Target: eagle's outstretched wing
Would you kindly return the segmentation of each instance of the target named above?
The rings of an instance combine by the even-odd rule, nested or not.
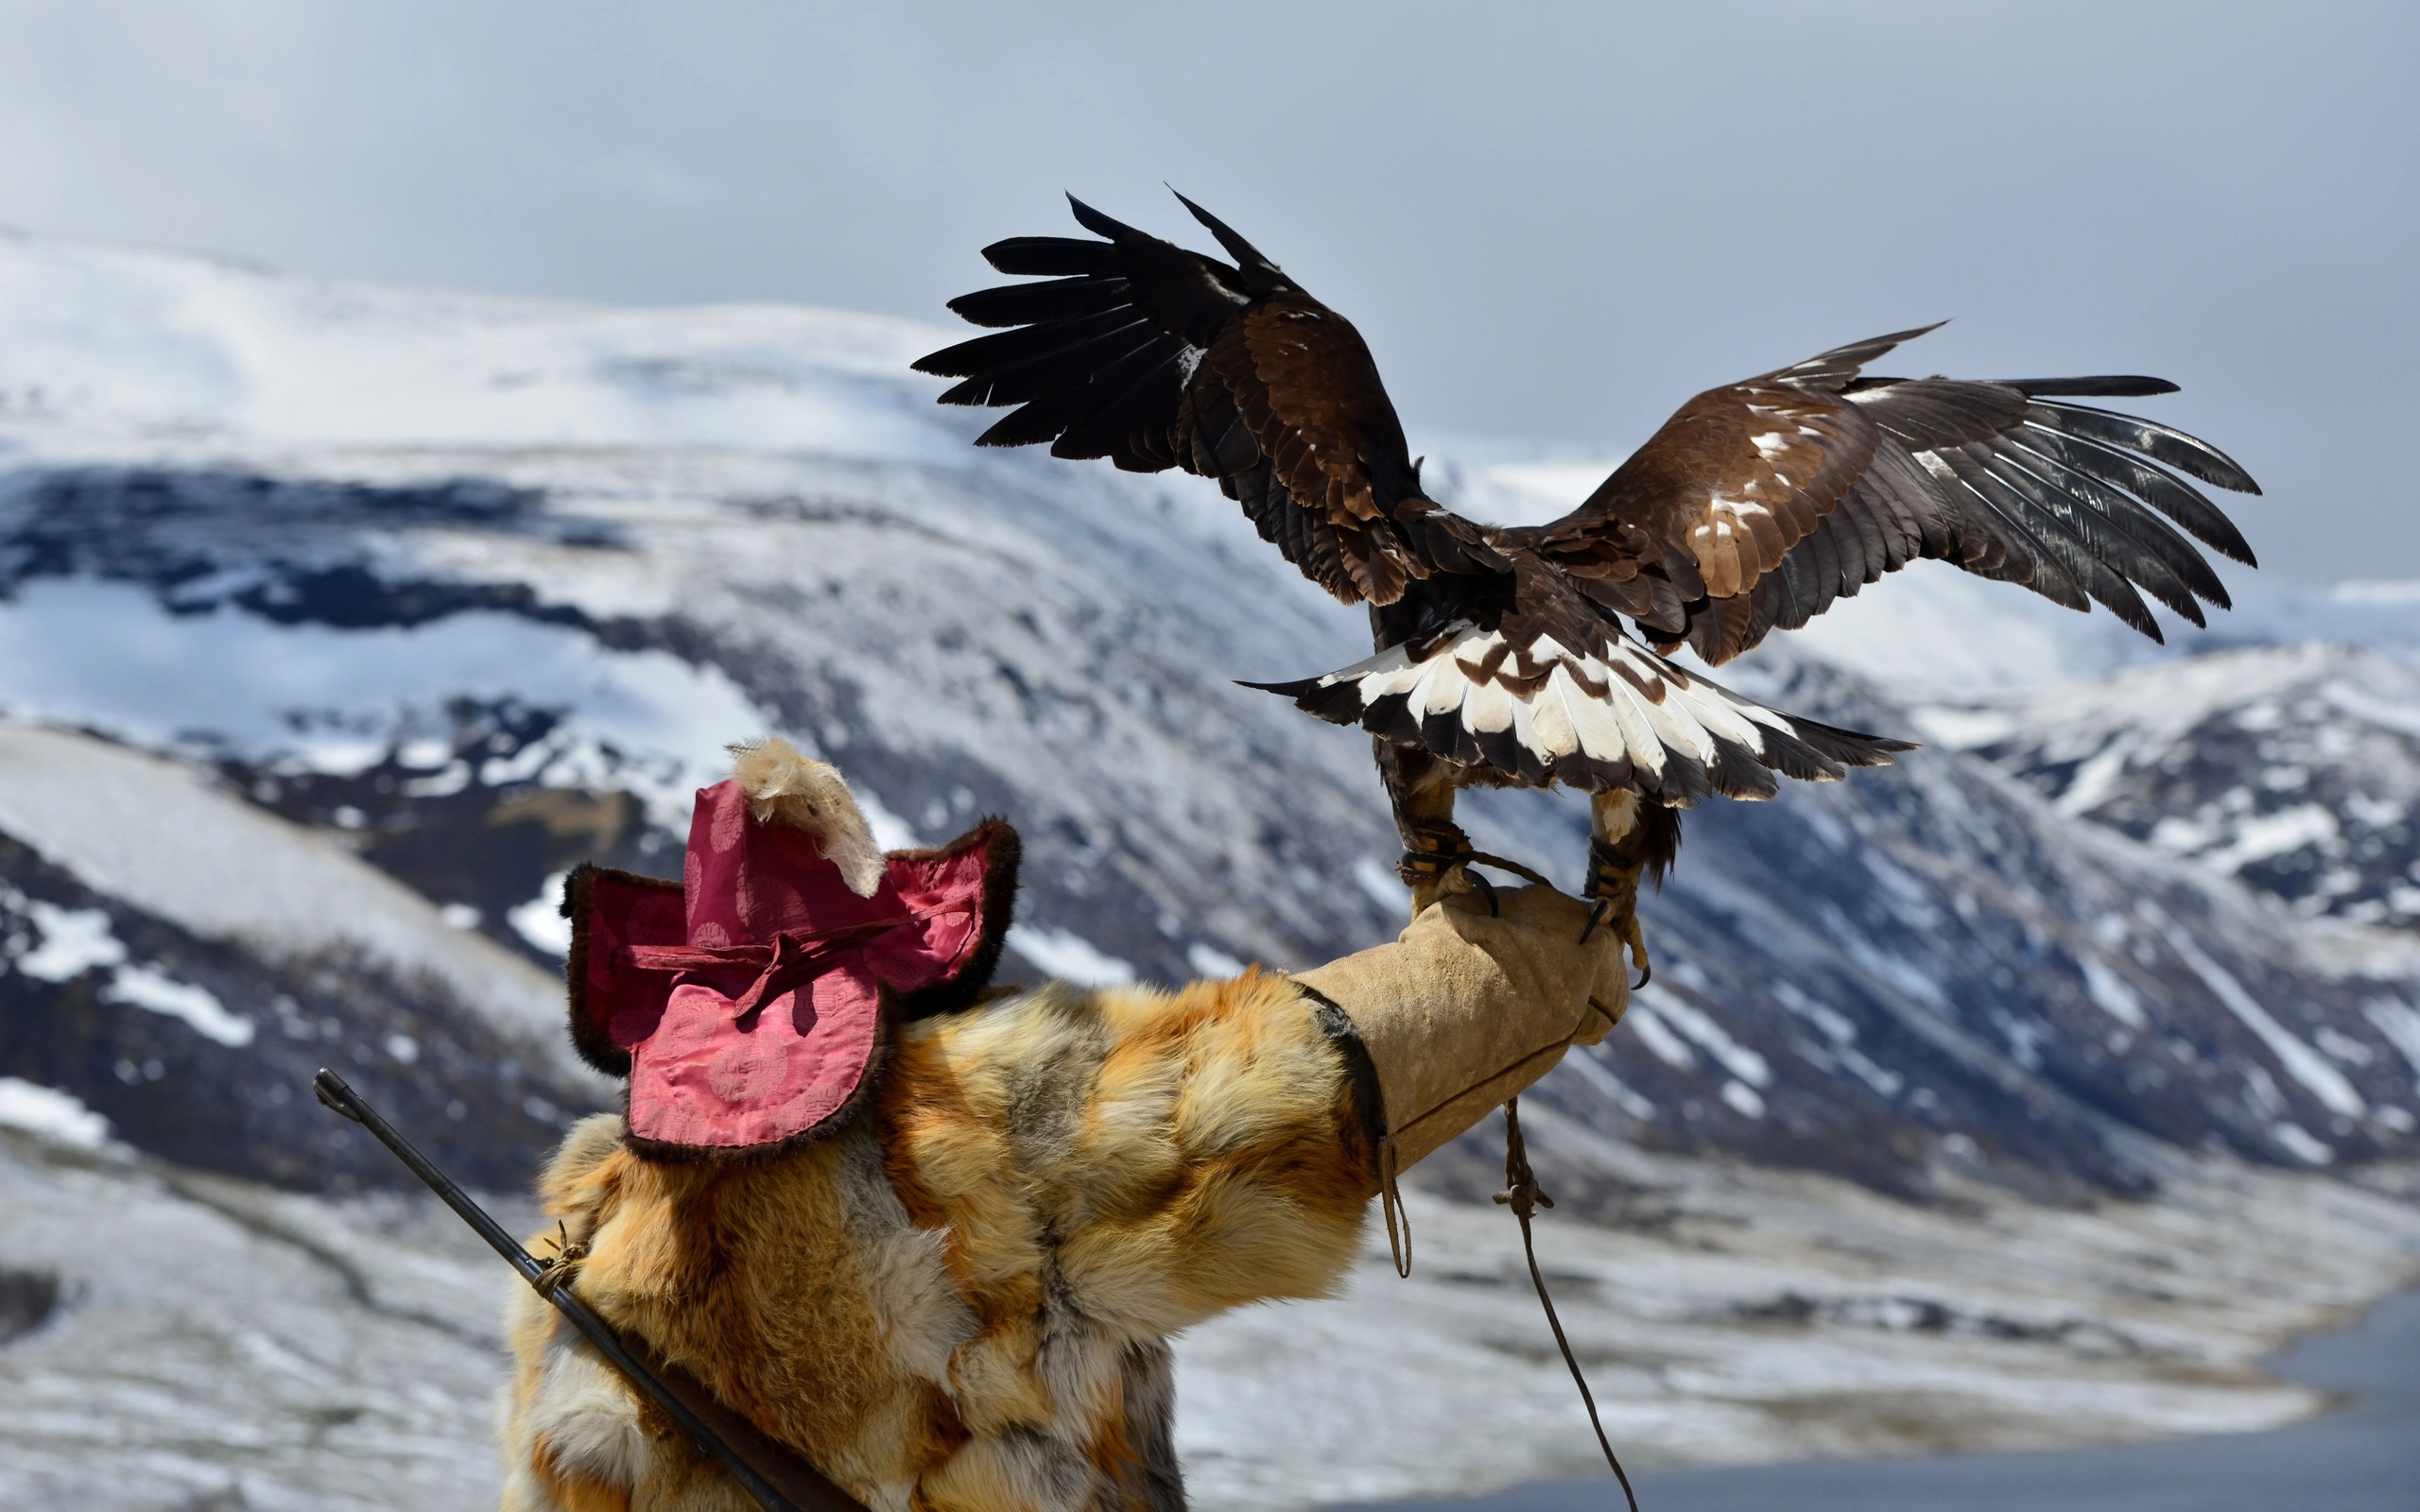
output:
[[[1995,382],[1860,377],[1862,366],[1929,327],[1858,343],[1694,398],[1572,513],[1542,527],[1503,533],[1505,544],[1538,551],[1592,597],[1718,664],[1756,644],[1772,628],[1795,628],[1842,596],[1917,558],[1943,558],[1982,576],[2019,583],[2073,609],[2096,600],[2154,641],[2161,635],[2140,592],[2198,626],[2205,623],[2197,598],[2227,608],[2227,593],[2203,556],[2169,520],[2237,561],[2253,563],[2251,549],[2230,521],[2177,472],[2227,490],[2258,492],[2250,475],[2214,447],[2172,428],[2070,402],[2077,397],[2135,397],[2175,391],[2162,379],[2121,376]]]
[[[1077,220],[1098,238],[1015,237],[984,249],[995,269],[1042,279],[962,296],[949,307],[975,324],[1007,328],[922,358],[919,370],[959,379],[943,403],[1016,407],[978,438],[985,445],[1047,444],[1062,458],[1105,457],[1132,472],[1180,468],[1216,480],[1288,559],[1340,600],[1378,605],[1379,658],[1312,680],[1269,685],[1315,713],[1513,780],[1640,790],[1669,803],[1771,793],[1775,774],[1818,779],[1882,761],[1903,745],[1759,710],[1639,646],[1614,616],[1626,615],[1666,650],[1684,640],[1719,663],[1920,556],[2019,583],[2077,609],[2096,599],[2154,639],[2159,632],[2137,589],[2200,625],[2198,600],[2228,602],[2215,573],[2162,513],[2231,557],[2252,559],[2235,526],[2170,468],[2221,487],[2253,490],[2249,475],[2214,449],[2177,431],[2067,401],[2171,391],[2159,380],[2119,377],[2002,383],[1862,378],[1862,367],[1917,331],[1857,344],[1695,398],[1574,512],[1547,525],[1507,530],[1472,524],[1427,498],[1371,354],[1355,328],[1211,215],[1184,201],[1235,260],[1231,265],[1151,236],[1070,199]]]
[[[984,256],[1000,272],[1046,278],[962,296],[948,307],[974,324],[1014,328],[935,352],[914,365],[922,372],[965,379],[941,396],[945,404],[1019,407],[982,434],[978,445],[1048,444],[1057,457],[1107,457],[1122,470],[1150,472],[1175,467],[1215,479],[1289,560],[1343,602],[1394,603],[1408,580],[1440,570],[1469,570],[1468,552],[1485,553],[1474,527],[1431,507],[1399,509],[1420,490],[1401,425],[1364,342],[1351,323],[1303,290],[1241,237],[1188,199],[1184,202],[1236,261],[1233,266],[1128,227],[1070,198],[1077,220],[1103,239],[1017,237],[985,248]]]

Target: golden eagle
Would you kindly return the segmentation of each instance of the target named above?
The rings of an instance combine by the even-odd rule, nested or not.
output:
[[[2138,375],[1994,382],[1864,376],[1863,367],[1930,326],[1859,342],[1694,397],[1572,512],[1545,525],[1505,529],[1469,521],[1428,498],[1371,354],[1357,330],[1219,219],[1179,196],[1235,262],[1173,246],[1070,199],[1076,220],[1098,238],[1012,237],[983,249],[994,269],[1041,279],[967,294],[948,306],[975,325],[1007,328],[923,357],[919,371],[962,379],[942,404],[1017,407],[977,438],[982,446],[1050,443],[1052,454],[1149,472],[1174,467],[1216,480],[1287,558],[1342,602],[1370,604],[1376,655],[1322,677],[1267,686],[1323,718],[1370,730],[1406,848],[1404,873],[1420,902],[1471,850],[1451,816],[1459,786],[1571,784],[1593,794],[1591,895],[1628,913],[1642,868],[1660,874],[1678,844],[1676,811],[1711,793],[1757,799],[1776,791],[1776,775],[1828,781],[1910,746],[1766,710],[1666,660],[1684,643],[1717,666],[1917,558],[1940,558],[2084,610],[2093,600],[2157,641],[2144,593],[2197,626],[2227,593],[2183,530],[2240,563],[2255,560],[2239,531],[2187,479],[2257,493],[2244,469],[2191,435],[2073,400],[2172,393],[2175,385]]]

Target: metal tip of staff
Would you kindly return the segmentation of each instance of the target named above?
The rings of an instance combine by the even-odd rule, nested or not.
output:
[[[337,1073],[321,1067],[313,1077],[313,1088],[316,1099],[324,1107],[353,1122],[363,1123],[362,1115],[354,1108],[351,1089]]]

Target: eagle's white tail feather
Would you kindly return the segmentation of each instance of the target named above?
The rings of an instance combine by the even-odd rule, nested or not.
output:
[[[1610,629],[1599,644],[1577,650],[1541,634],[1522,645],[1464,621],[1429,643],[1425,656],[1402,644],[1322,678],[1279,687],[1305,708],[1468,765],[1489,765],[1528,783],[1564,782],[1595,790],[1636,789],[1668,803],[1688,804],[1710,790],[1746,799],[1768,797],[1776,789],[1774,772],[1819,780],[1841,776],[1840,760],[1881,760],[1880,750],[1824,754],[1867,739],[1800,723],[1688,673],[1637,643]]]

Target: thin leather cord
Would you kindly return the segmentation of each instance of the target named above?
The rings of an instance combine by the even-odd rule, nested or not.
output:
[[[1470,867],[1484,866],[1506,871],[1537,885],[1551,886],[1549,880],[1527,866],[1501,856],[1468,849],[1465,838],[1458,850],[1446,853],[1406,850],[1400,870],[1431,872],[1440,880],[1458,869],[1485,895],[1491,918],[1501,916],[1496,887]],[[1587,937],[1583,931],[1582,943]]]
[[[1526,1143],[1519,1125],[1516,1096],[1503,1104],[1507,1128],[1506,1190],[1495,1194],[1495,1203],[1511,1207],[1519,1224],[1529,1270],[1556,1343],[1579,1390],[1604,1455],[1623,1491],[1631,1512],[1639,1512],[1635,1494],[1601,1424],[1597,1405],[1555,1310],[1534,1251],[1531,1221],[1537,1208],[1552,1208],[1552,1201],[1539,1186],[1526,1154]]]
[[[1463,860],[1463,864],[1478,864],[1512,873],[1536,885],[1552,885],[1545,876],[1524,865],[1503,857],[1487,852],[1473,850]]]
[[[1398,1181],[1398,1150],[1390,1133],[1380,1139],[1377,1152],[1383,1221],[1390,1243],[1391,1253],[1399,1278],[1408,1279],[1412,1267],[1411,1228],[1408,1211],[1402,1202]]]
[[[1479,865],[1509,872],[1535,885],[1551,885],[1547,877],[1523,864],[1495,854],[1471,849],[1466,838],[1457,828],[1448,836],[1442,833],[1435,850],[1405,850],[1397,870],[1408,877],[1431,877],[1440,880],[1453,871]],[[1473,873],[1465,873],[1489,892],[1493,913],[1494,891],[1484,879]]]

